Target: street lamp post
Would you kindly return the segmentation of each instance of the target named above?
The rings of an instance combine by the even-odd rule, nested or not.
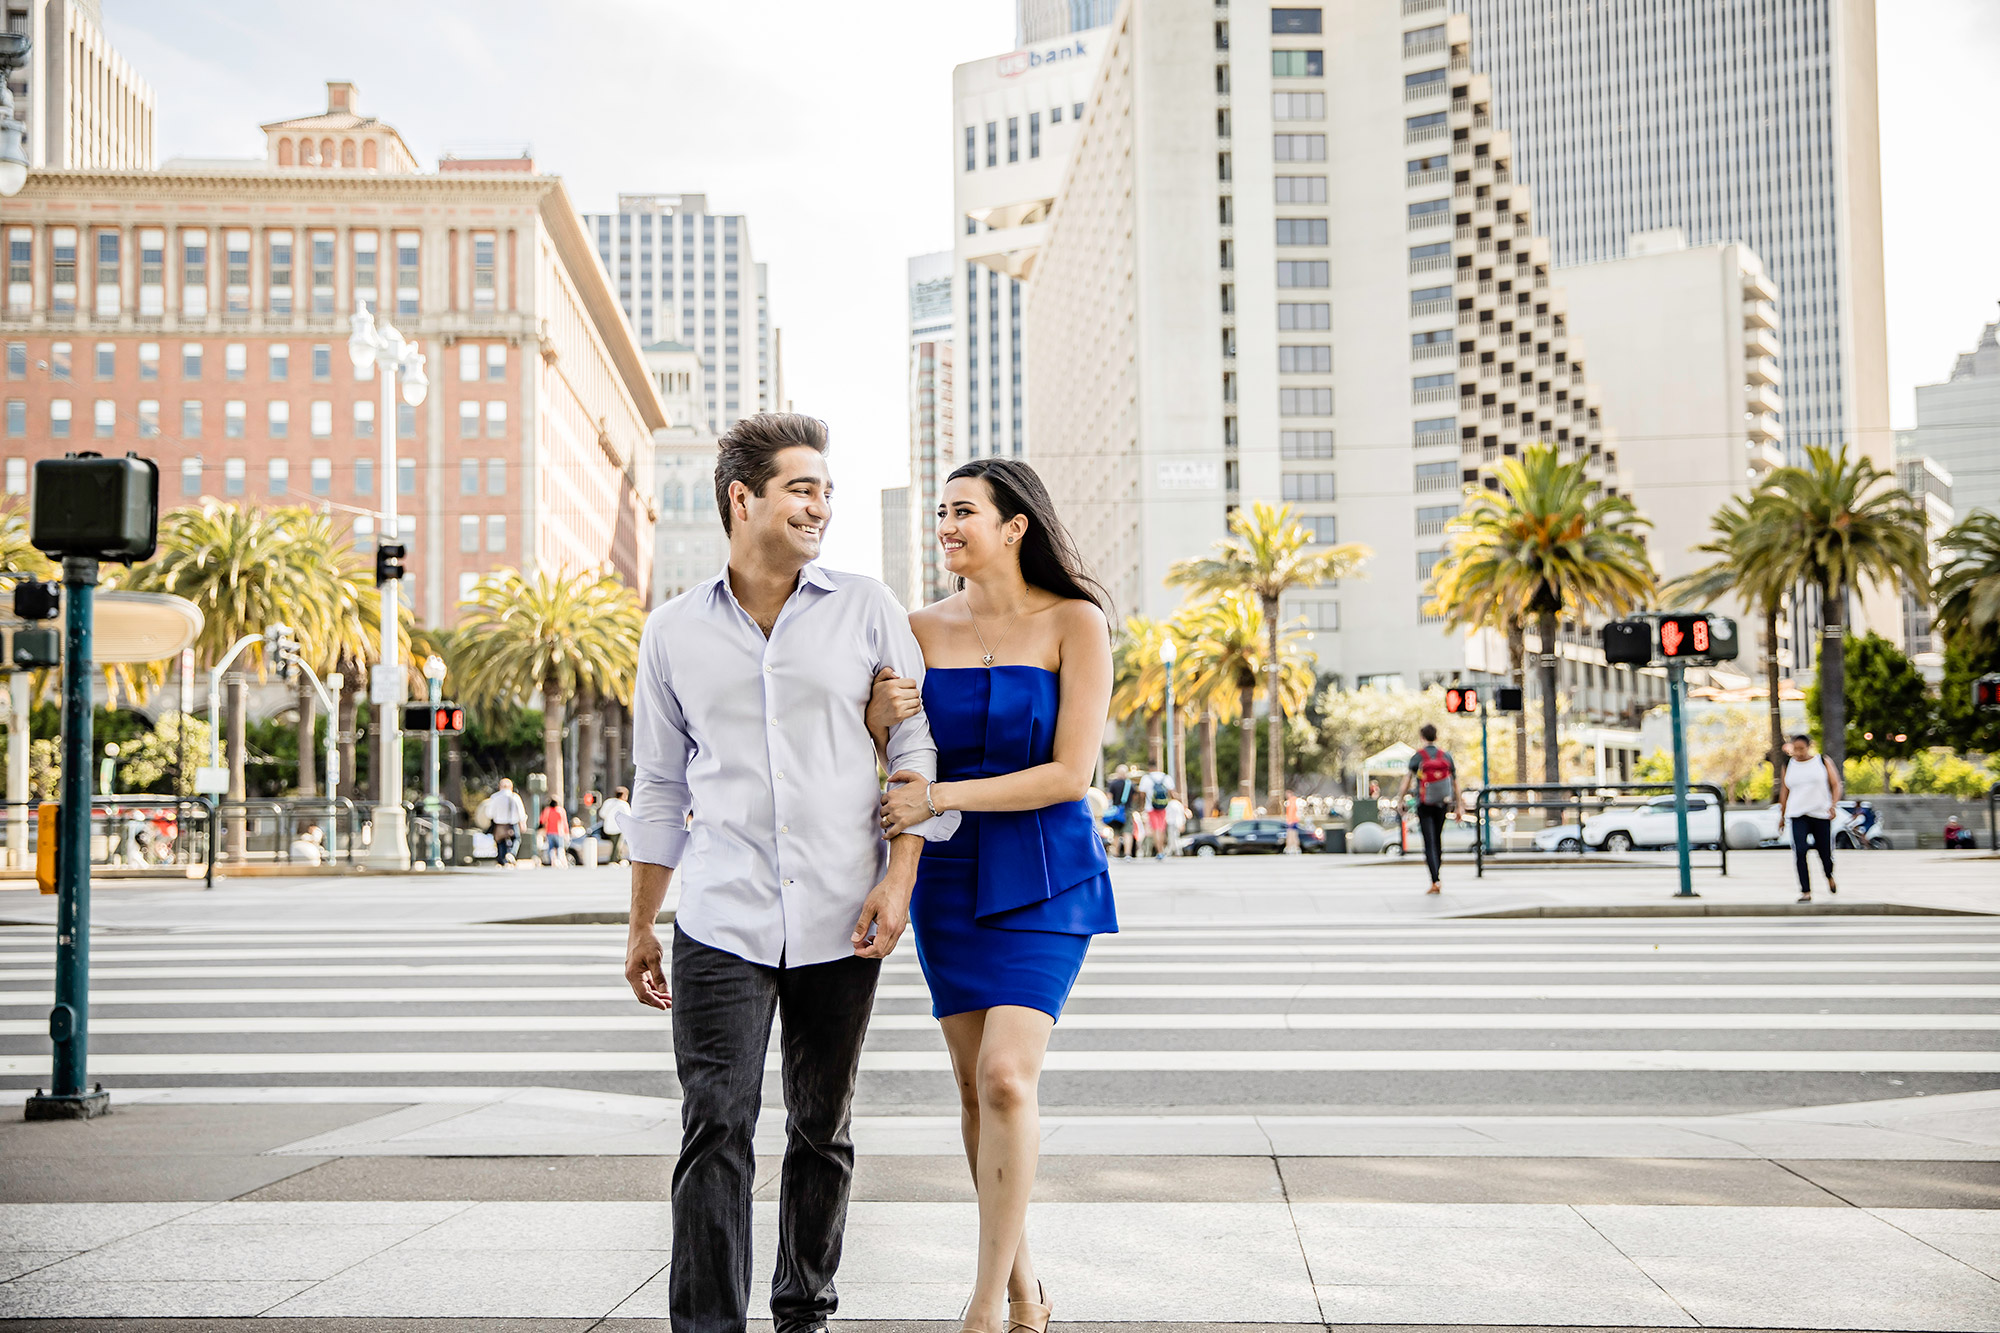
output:
[[[1159,653],[1165,676],[1166,769],[1169,792],[1177,791],[1180,763],[1175,729],[1176,717],[1174,682],[1174,666],[1177,656],[1177,646],[1171,636],[1162,636]]]
[[[374,830],[367,863],[371,869],[408,870],[410,859],[402,797],[402,740],[398,710],[405,696],[399,653],[398,595],[400,568],[385,569],[378,559],[380,639],[379,662],[371,678],[370,701],[378,707],[381,774],[374,814]],[[380,371],[380,505],[378,542],[398,542],[397,494],[399,482],[396,434],[396,380],[402,379],[402,397],[413,409],[425,402],[428,386],[422,353],[392,326],[378,323],[362,298],[357,298],[348,347],[356,371],[365,373],[372,365]]]
[[[427,761],[426,809],[430,831],[429,844],[429,863],[433,869],[442,866],[441,846],[438,830],[439,800],[439,736],[435,723],[426,735]],[[446,662],[434,652],[424,662],[423,673],[428,683],[428,699],[434,709],[441,700],[441,686],[447,671]]]

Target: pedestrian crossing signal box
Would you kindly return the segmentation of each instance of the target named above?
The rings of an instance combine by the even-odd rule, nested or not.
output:
[[[131,454],[115,459],[86,451],[35,462],[29,541],[35,548],[54,558],[73,557],[130,563],[151,558],[157,546],[158,510],[158,467],[153,461]]]
[[[1653,627],[1645,620],[1618,620],[1606,623],[1600,631],[1602,646],[1607,663],[1615,665],[1646,666],[1651,664],[1653,657]]]
[[[1480,709],[1480,693],[1478,687],[1452,685],[1445,690],[1445,703],[1447,713],[1455,714],[1478,713]]]
[[[465,708],[449,701],[435,704],[405,704],[403,730],[408,733],[448,735],[462,734],[465,728]]]
[[[1668,663],[1681,662],[1703,665],[1735,659],[1738,654],[1736,627],[1732,619],[1705,613],[1662,615],[1658,623],[1658,641],[1661,661]]]
[[[1984,713],[2000,713],[2000,674],[1988,674],[1977,679],[1974,684],[1974,700],[1977,711]]]
[[[1499,686],[1494,689],[1491,698],[1493,711],[1501,713],[1518,713],[1524,711],[1523,688],[1516,686]]]

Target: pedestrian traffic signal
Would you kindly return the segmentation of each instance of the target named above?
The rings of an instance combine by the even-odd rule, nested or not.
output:
[[[284,625],[274,625],[266,629],[264,636],[264,658],[266,665],[275,669],[281,680],[290,681],[299,662],[299,646],[293,636],[293,629]]]
[[[1979,677],[1974,683],[1974,700],[1977,711],[1984,712],[2000,712],[2000,674],[1989,674]]]
[[[59,582],[25,579],[16,583],[13,592],[13,611],[17,618],[30,621],[57,619],[61,612],[61,586]]]
[[[465,731],[465,710],[463,706],[448,701],[422,704],[405,704],[402,728],[406,733],[448,735],[459,735]]]
[[[1650,664],[1653,653],[1653,626],[1645,620],[1617,620],[1606,623],[1600,630],[1603,651],[1607,663],[1615,665],[1642,666]]]
[[[1703,664],[1736,659],[1737,654],[1736,624],[1728,618],[1705,613],[1661,615],[1658,624],[1658,643],[1662,660],[1668,662],[1691,662]]]
[[[11,634],[11,665],[16,669],[45,669],[61,664],[61,642],[59,632],[53,629],[18,629]]]
[[[1445,691],[1446,712],[1453,714],[1465,714],[1478,713],[1480,709],[1480,692],[1476,686],[1451,685]]]
[[[158,520],[158,469],[155,463],[131,453],[121,458],[108,458],[90,451],[35,462],[29,543],[45,554],[56,558],[73,557],[130,563],[150,558],[156,549]]]
[[[379,587],[392,580],[400,580],[405,577],[404,559],[406,554],[406,546],[400,542],[383,542],[377,545],[375,571],[376,582]]]
[[[1517,686],[1499,686],[1494,688],[1491,698],[1491,704],[1493,711],[1501,713],[1517,713],[1523,711],[1523,689]]]

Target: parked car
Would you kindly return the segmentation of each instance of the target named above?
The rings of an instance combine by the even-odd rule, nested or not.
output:
[[[1573,821],[1541,829],[1533,836],[1532,845],[1539,851],[1575,853],[1583,850],[1582,827]]]
[[[1469,817],[1462,820],[1447,819],[1442,828],[1442,852],[1447,853],[1474,852],[1477,841],[1477,822]],[[1421,834],[1415,818],[1411,816],[1407,819],[1403,839],[1399,839],[1393,822],[1388,827],[1388,841],[1382,850],[1385,855],[1422,855]]]
[[[1180,854],[1191,856],[1267,853],[1283,853],[1286,842],[1286,825],[1281,819],[1253,818],[1233,821],[1216,829],[1196,834],[1184,839]],[[1325,851],[1325,836],[1317,827],[1308,822],[1299,826],[1301,852],[1318,853]]]
[[[1674,846],[1679,838],[1674,796],[1668,795],[1649,799],[1639,806],[1615,807],[1585,819],[1580,832],[1585,847],[1615,852]],[[1705,793],[1689,793],[1686,798],[1689,841],[1694,846],[1717,846],[1723,838],[1721,811],[1714,797]]]

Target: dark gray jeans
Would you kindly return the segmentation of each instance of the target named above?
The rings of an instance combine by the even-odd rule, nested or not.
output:
[[[673,1333],[742,1333],[748,1316],[752,1252],[753,1136],[761,1105],[763,1073],[774,1014],[782,1015],[782,1081],[788,1122],[779,1197],[779,1243],[770,1304],[776,1333],[795,1333],[827,1320],[838,1308],[833,1279],[840,1260],[854,1158],[849,1119],[858,1065],[880,967],[879,961],[851,958],[799,968],[765,967],[695,941],[675,927],[670,980],[676,1065],[683,1096],[683,1140],[672,1183],[673,1259],[669,1274],[669,1305]]]

